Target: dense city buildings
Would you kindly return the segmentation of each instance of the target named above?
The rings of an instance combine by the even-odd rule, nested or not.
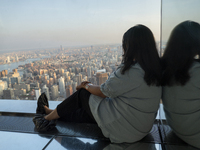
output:
[[[76,91],[76,86],[80,84],[83,81],[89,81],[95,84],[100,85],[106,81],[111,73],[116,70],[122,59],[122,47],[118,45],[100,45],[98,46],[93,46],[74,48],[65,48],[61,46],[57,49],[50,49],[30,51],[25,52],[27,51],[9,53],[5,53],[0,56],[0,64],[7,64],[11,65],[17,62],[22,62],[27,59],[40,58],[36,61],[20,65],[12,70],[6,69],[0,71],[1,80],[0,81],[0,99],[38,99],[39,95],[43,92],[45,92],[49,100],[63,100],[68,97]]]

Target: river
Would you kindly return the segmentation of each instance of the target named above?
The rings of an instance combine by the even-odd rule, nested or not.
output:
[[[24,61],[15,62],[13,63],[0,65],[0,71],[4,70],[8,70],[8,74],[10,72],[12,72],[12,70],[16,68],[20,65],[26,65],[24,64],[30,63],[34,61],[40,60],[46,58],[50,58],[50,56],[43,56],[40,58],[36,58],[28,59]],[[23,71],[18,71],[20,74],[21,76],[23,73]]]

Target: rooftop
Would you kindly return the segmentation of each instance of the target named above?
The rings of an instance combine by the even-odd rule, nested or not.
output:
[[[93,149],[97,150],[104,149],[120,149],[149,150],[196,150],[196,148],[190,146],[185,143],[181,140],[172,132],[170,128],[167,124],[165,118],[162,103],[160,106],[156,119],[152,128],[149,134],[140,141],[135,143],[113,144],[108,139],[103,136],[101,131],[97,125],[89,124],[65,123],[67,122],[58,121],[57,125],[55,130],[47,133],[40,133],[35,130],[33,125],[32,118],[35,115],[36,101],[32,100],[0,100],[0,133],[1,137],[0,144],[0,149],[5,150],[27,149],[32,150],[38,150],[42,149],[51,150],[58,149],[56,150],[69,149],[82,150]],[[55,108],[60,102],[58,101],[49,101],[50,108]]]

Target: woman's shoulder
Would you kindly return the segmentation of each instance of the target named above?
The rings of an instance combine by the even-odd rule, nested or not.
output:
[[[115,73],[118,77],[119,73],[120,75],[124,76],[128,76],[132,75],[130,76],[134,75],[135,77],[138,76],[143,77],[144,75],[144,71],[139,64],[140,63],[136,63],[130,67],[130,69],[125,72],[126,73],[122,75],[121,73],[121,69],[124,65],[125,64],[120,64],[118,67],[117,71]]]
[[[136,69],[143,70],[137,61],[136,63],[132,65],[130,69]],[[118,69],[121,69],[124,65],[122,62],[118,67]]]

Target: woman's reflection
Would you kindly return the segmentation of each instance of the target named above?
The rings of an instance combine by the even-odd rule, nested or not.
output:
[[[155,147],[155,144],[147,143],[135,142],[137,143],[130,143],[114,144],[107,141],[97,140],[91,140],[91,142],[86,142],[77,138],[67,137],[57,137],[55,138],[64,148],[72,150],[107,150],[160,150]]]

